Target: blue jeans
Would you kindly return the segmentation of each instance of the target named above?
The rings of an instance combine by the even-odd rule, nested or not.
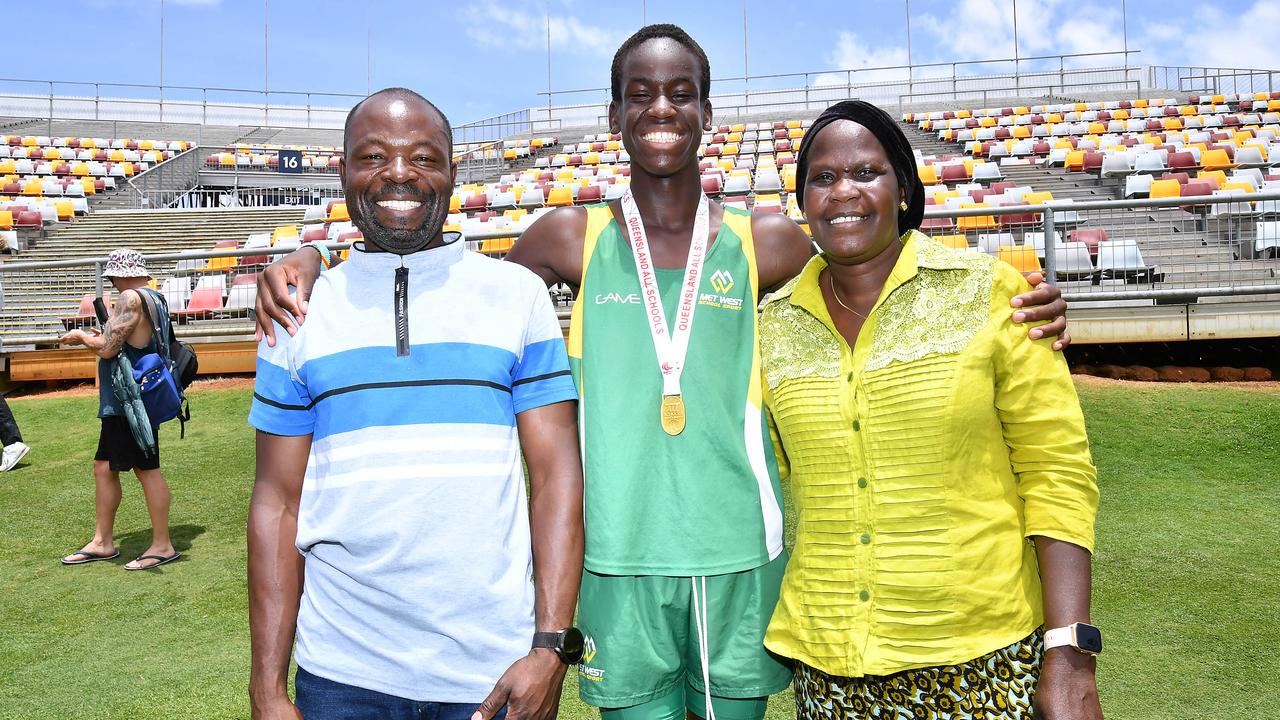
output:
[[[299,666],[295,675],[296,706],[306,720],[468,720],[478,708],[478,704],[417,701],[403,698],[330,680],[310,673]],[[504,720],[506,713],[505,706],[494,720]]]

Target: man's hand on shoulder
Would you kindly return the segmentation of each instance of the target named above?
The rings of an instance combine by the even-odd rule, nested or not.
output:
[[[305,320],[308,301],[315,283],[320,273],[320,255],[304,246],[273,262],[262,272],[258,282],[255,305],[256,330],[255,339],[260,340],[265,337],[269,346],[274,347],[276,339],[273,322],[278,323],[292,336]],[[288,290],[291,285],[296,288],[296,295]]]
[[[529,654],[513,663],[499,680],[490,694],[480,705],[471,720],[491,720],[506,705],[508,720],[549,720],[556,717],[564,678],[567,667],[552,650],[539,648],[532,650]]]
[[[1029,330],[1028,335],[1033,340],[1045,337],[1058,337],[1053,346],[1054,351],[1061,351],[1072,342],[1067,329],[1066,317],[1067,305],[1058,287],[1046,281],[1042,273],[1032,273],[1026,277],[1033,287],[1032,291],[1013,297],[1009,303],[1017,309],[1012,316],[1013,321],[1020,324],[1026,322],[1049,321],[1045,324],[1034,327]]]

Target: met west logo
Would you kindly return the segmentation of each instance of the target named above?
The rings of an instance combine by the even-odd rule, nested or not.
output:
[[[744,301],[740,298],[731,297],[727,295],[735,286],[735,281],[731,273],[722,269],[718,269],[709,277],[708,281],[715,293],[702,293],[699,298],[699,305],[734,310],[740,310]]]

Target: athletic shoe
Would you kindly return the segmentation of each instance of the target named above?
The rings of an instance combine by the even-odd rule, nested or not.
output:
[[[12,444],[4,448],[0,460],[0,472],[7,471],[15,467],[22,458],[30,451],[30,447],[23,442],[19,441]]]

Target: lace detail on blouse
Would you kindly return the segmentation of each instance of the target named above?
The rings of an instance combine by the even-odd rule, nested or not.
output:
[[[870,372],[892,364],[915,361],[932,354],[958,353],[964,349],[988,320],[994,270],[991,258],[977,253],[952,251],[933,242],[918,242],[919,264],[918,277],[897,289],[879,309],[871,350],[864,371]]]
[[[815,376],[829,378],[838,377],[840,370],[840,346],[827,327],[807,311],[786,301],[768,305],[762,315],[760,338],[766,381],[772,390],[785,380]]]

